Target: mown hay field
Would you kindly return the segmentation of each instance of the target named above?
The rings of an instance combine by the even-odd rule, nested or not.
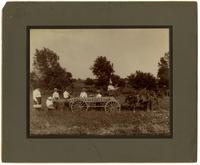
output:
[[[72,112],[66,109],[64,110],[56,110],[48,111],[45,107],[44,103],[47,96],[43,98],[43,109],[39,110],[34,109],[32,105],[32,97],[30,97],[30,136],[42,136],[46,137],[51,136],[56,136],[60,137],[65,136],[65,137],[70,136],[84,137],[91,136],[98,136],[102,137],[107,136],[122,136],[126,137],[139,136],[155,136],[160,135],[165,137],[170,135],[170,122],[169,97],[166,96],[159,100],[159,105],[151,111],[147,111],[139,110],[134,112],[129,110],[123,105],[121,112],[106,112],[102,109],[90,109],[86,112]],[[122,96],[119,101],[122,102],[123,98]]]

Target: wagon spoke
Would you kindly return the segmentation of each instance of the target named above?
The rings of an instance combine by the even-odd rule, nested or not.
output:
[[[118,103],[113,101],[109,102],[105,105],[105,110],[109,112],[116,111],[120,111],[120,107]]]
[[[87,111],[88,108],[86,103],[82,101],[77,101],[73,103],[72,106],[72,111]]]

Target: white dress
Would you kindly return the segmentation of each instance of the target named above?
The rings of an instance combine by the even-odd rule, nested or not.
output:
[[[85,92],[81,92],[80,95],[81,98],[87,98],[87,93]]]

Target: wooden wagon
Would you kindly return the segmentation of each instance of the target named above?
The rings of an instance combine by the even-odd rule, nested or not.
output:
[[[102,98],[90,97],[86,98],[74,97],[76,98],[72,98],[68,99],[70,107],[72,111],[87,111],[89,107],[90,108],[95,108],[99,107],[100,108],[104,108],[104,110],[109,112],[113,111],[117,111],[119,112],[121,108],[121,106],[117,100],[113,97],[100,97]]]

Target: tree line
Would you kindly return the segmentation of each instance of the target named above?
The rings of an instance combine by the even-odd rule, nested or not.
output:
[[[135,73],[132,73],[125,78],[121,78],[119,75],[115,74],[114,65],[111,61],[108,60],[106,56],[100,56],[95,59],[93,65],[89,68],[92,72],[96,79],[88,78],[84,81],[86,85],[93,85],[97,87],[97,88],[101,88],[106,89],[111,79],[114,86],[123,87],[127,85],[131,86],[132,88],[140,90],[140,89],[155,90],[159,88],[162,89],[169,89],[169,53],[165,53],[163,57],[161,57],[158,63],[158,70],[156,78],[152,73],[143,72],[139,70],[135,71]],[[30,75],[31,86],[34,88],[38,85],[40,88],[49,89],[57,88],[61,89],[65,88],[69,86],[73,87],[73,78],[72,73],[68,71],[60,65],[59,61],[59,57],[56,53],[51,50],[47,48],[44,48],[40,50],[36,49],[33,59],[33,70]]]

